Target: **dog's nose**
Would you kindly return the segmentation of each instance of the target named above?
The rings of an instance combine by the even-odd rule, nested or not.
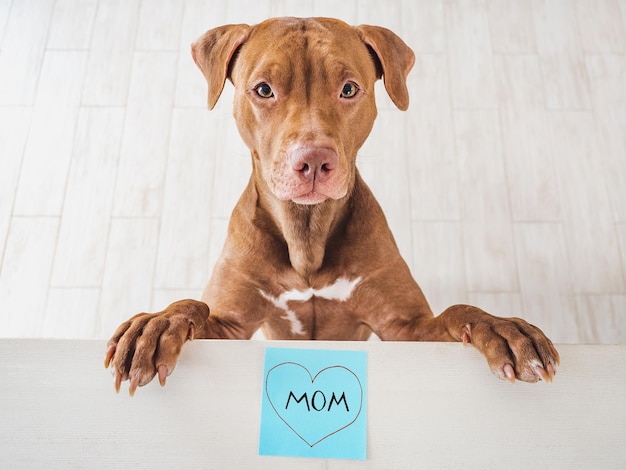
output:
[[[322,147],[298,147],[290,153],[290,161],[292,169],[302,177],[305,181],[312,181],[323,182],[328,178],[330,173],[336,168],[338,160],[336,152],[330,148]]]

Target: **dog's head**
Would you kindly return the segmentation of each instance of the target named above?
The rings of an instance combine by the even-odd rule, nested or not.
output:
[[[402,40],[388,29],[366,25],[352,27],[338,20],[323,18],[299,19],[293,17],[268,20],[256,26],[228,25],[209,30],[192,45],[192,56],[208,81],[208,107],[213,109],[228,78],[235,86],[234,114],[240,134],[252,153],[254,167],[273,195],[284,201],[290,200],[299,204],[316,204],[329,199],[341,199],[349,193],[354,182],[356,154],[370,132],[376,115],[374,84],[382,75],[386,90],[398,108],[406,110],[409,102],[406,78],[414,62],[414,54]]]

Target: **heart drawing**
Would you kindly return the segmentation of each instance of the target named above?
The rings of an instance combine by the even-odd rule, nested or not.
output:
[[[285,362],[272,367],[268,372],[265,379],[266,395],[275,413],[298,437],[311,447],[349,427],[356,421],[361,413],[363,401],[363,391],[361,382],[356,374],[344,366],[332,366],[324,368],[314,376],[303,365],[293,362]]]

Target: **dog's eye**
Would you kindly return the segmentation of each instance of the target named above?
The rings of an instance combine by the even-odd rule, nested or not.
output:
[[[271,87],[266,83],[260,83],[255,89],[256,92],[260,97],[265,98],[270,98],[274,95]]]
[[[345,83],[342,89],[340,97],[344,98],[352,98],[357,94],[358,90],[358,86],[353,82],[350,81]]]

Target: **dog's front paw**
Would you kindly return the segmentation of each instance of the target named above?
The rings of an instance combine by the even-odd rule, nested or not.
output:
[[[204,327],[209,315],[209,308],[205,303],[192,300],[183,300],[172,304],[163,311],[155,314],[140,313],[121,325],[107,344],[105,367],[111,366],[114,377],[115,389],[119,392],[122,381],[130,380],[129,392],[132,397],[138,387],[149,383],[158,372],[160,384],[165,385],[166,379],[173,371],[183,344],[188,340],[193,339],[195,334]]]
[[[519,318],[500,318],[486,314],[475,321],[464,325],[461,331],[461,338],[464,343],[470,343],[484,354],[492,371],[497,377],[513,382],[517,379],[527,382],[536,382],[540,380],[551,383],[560,360],[558,352],[552,343],[540,329]]]

